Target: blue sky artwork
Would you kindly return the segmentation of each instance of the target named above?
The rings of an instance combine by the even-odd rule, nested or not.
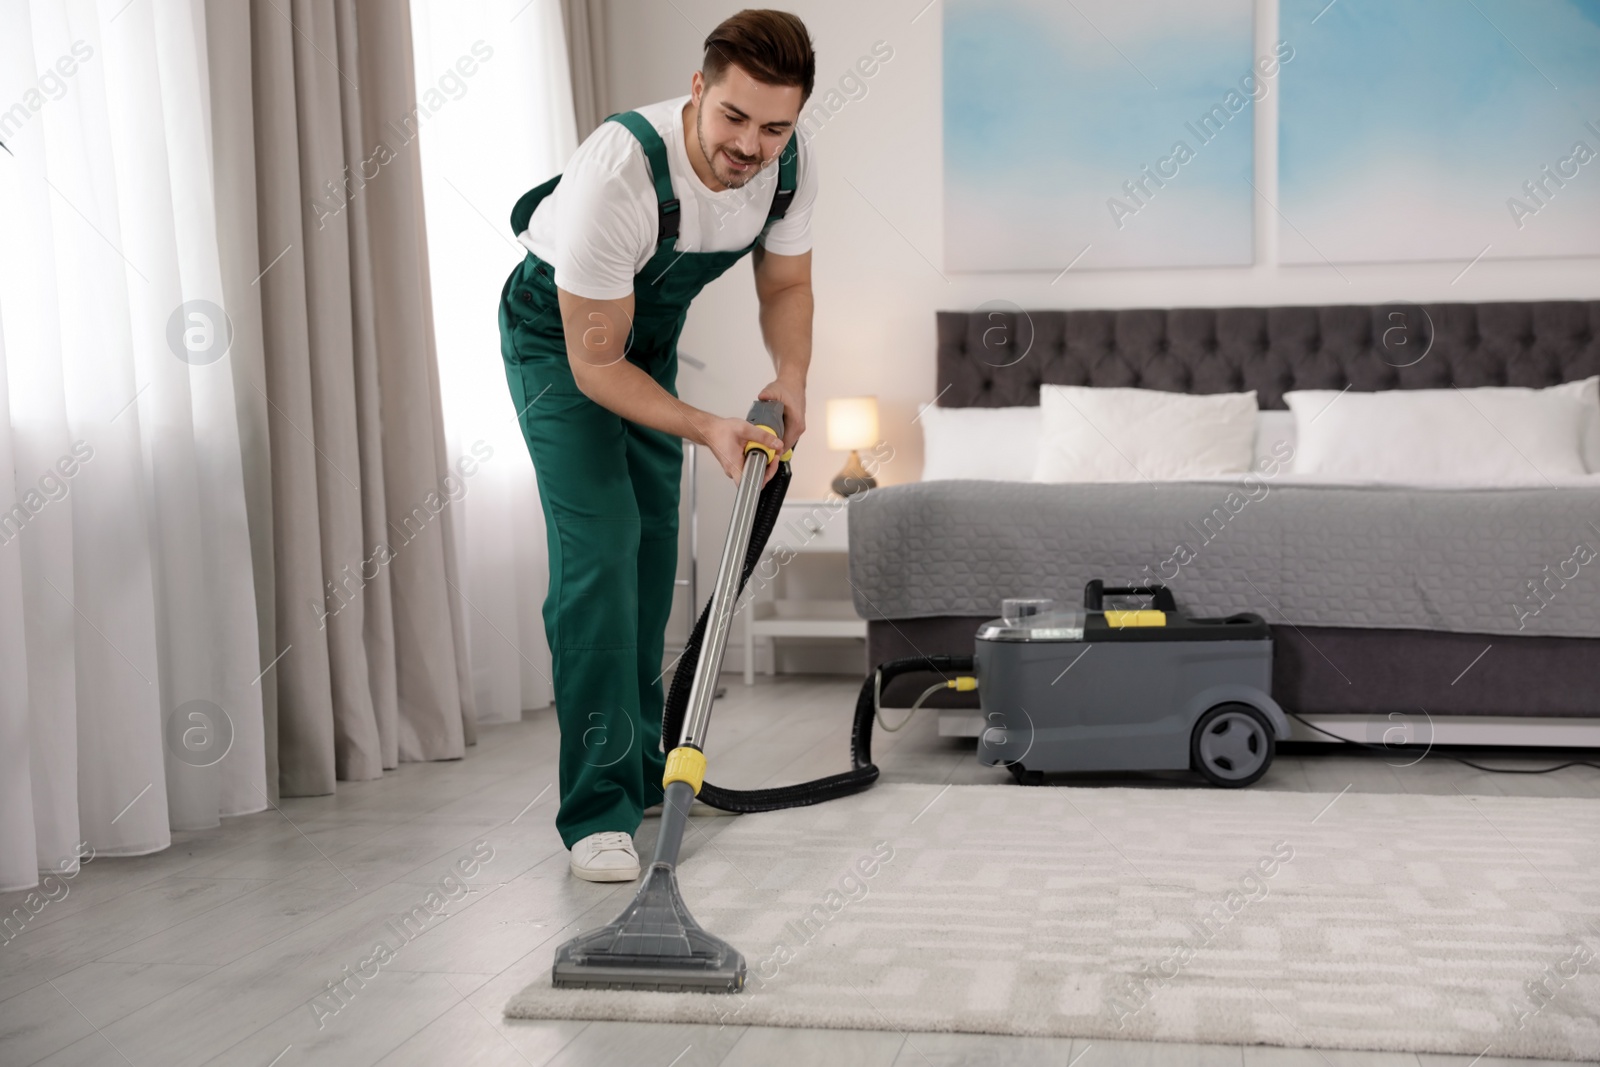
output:
[[[1252,263],[1253,120],[1257,100],[1276,90],[1276,77],[1263,77],[1255,68],[1252,0],[948,0],[944,6],[943,81],[946,267],[958,271],[1060,271],[1074,261],[1079,269],[1227,265]]]
[[[1600,253],[1600,0],[1335,0],[1282,0],[1279,34],[1294,46],[1297,58],[1283,69],[1279,121],[1280,261],[1307,264],[1581,255]]]

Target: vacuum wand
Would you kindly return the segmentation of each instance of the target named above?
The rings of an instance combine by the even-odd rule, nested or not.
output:
[[[654,856],[634,900],[613,923],[575,938],[558,949],[551,972],[554,987],[738,993],[745,986],[746,962],[738,951],[697,924],[681,898],[675,872],[690,809],[705,780],[704,744],[714,695],[766,467],[776,453],[766,446],[752,442],[746,444],[743,470],[707,616],[706,640],[702,644],[678,745],[666,755],[663,809]],[[782,437],[782,404],[758,400],[749,413],[749,421]]]
[[[747,448],[729,527],[713,590],[708,627],[694,677],[679,743],[703,750],[712,701],[725,652],[738,592],[740,568],[748,543],[770,453],[760,445],[750,443]],[[783,423],[782,405],[776,402],[758,401],[751,410],[747,420],[781,435]]]

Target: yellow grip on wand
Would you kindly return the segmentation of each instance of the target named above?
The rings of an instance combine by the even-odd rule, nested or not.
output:
[[[770,462],[775,453],[775,449],[755,441],[748,441],[744,450],[746,455],[751,451],[758,450],[766,454]],[[769,426],[757,424],[758,428],[764,429],[781,438],[781,434],[779,434]],[[787,459],[793,452],[785,452],[784,458]]]
[[[753,404],[747,417],[748,421],[758,427],[766,430],[781,440],[783,436],[783,405],[775,401],[759,400]],[[770,462],[777,450],[758,442],[752,441],[746,443],[744,455],[753,450],[759,450],[766,454]],[[783,458],[786,462],[792,454],[792,449],[785,452]]]

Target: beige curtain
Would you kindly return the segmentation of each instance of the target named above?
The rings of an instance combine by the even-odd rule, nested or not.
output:
[[[419,126],[407,5],[386,0],[207,0],[219,209],[230,217],[235,241],[225,246],[225,286],[243,348],[238,399],[253,430],[246,442],[253,545],[271,547],[256,575],[263,605],[262,683],[276,698],[268,714],[269,772],[285,795],[326,794],[341,780],[374,779],[401,760],[457,759],[474,739],[475,722],[453,552],[452,468],[445,450],[433,339],[416,133]]]
[[[578,139],[580,143],[610,114],[606,90],[608,74],[606,54],[606,0],[560,0],[570,68]]]

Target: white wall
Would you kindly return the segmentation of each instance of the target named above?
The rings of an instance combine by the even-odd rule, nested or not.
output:
[[[881,39],[893,47],[893,57],[867,83],[867,94],[844,105],[813,137],[823,183],[814,219],[815,349],[809,386],[811,430],[796,451],[791,498],[820,497],[845,457],[826,450],[822,423],[823,401],[830,396],[877,394],[884,436],[896,455],[877,475],[884,485],[916,480],[921,468],[921,438],[913,417],[934,395],[935,310],[970,309],[1002,298],[1027,309],[1261,305],[1595,298],[1600,295],[1600,258],[1507,261],[1453,262],[1289,268],[1277,266],[1276,156],[1277,86],[1256,108],[1256,264],[1249,268],[1091,271],[1076,268],[1054,280],[1052,274],[957,274],[942,270],[942,0],[791,0],[783,6],[805,19],[818,51],[817,95],[823,94]],[[614,112],[687,92],[707,32],[745,4],[718,0],[609,0],[610,107]],[[759,333],[751,274],[742,264],[707,289],[692,310],[680,349],[708,363],[706,372],[681,368],[679,390],[688,401],[723,414],[741,413],[771,372]],[[700,497],[702,586],[720,548],[731,494],[719,476],[704,478]],[[1256,55],[1267,54],[1277,37],[1277,0],[1257,0]]]

